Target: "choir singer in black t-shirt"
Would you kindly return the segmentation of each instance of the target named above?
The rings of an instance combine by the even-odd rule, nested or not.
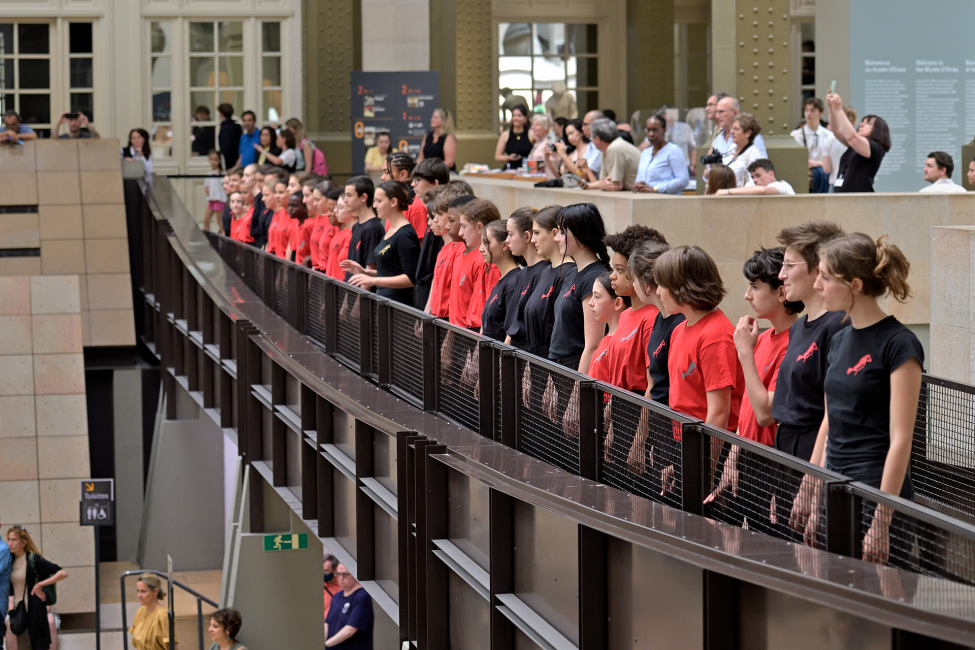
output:
[[[916,336],[893,316],[887,315],[877,301],[888,294],[903,303],[912,295],[907,280],[910,264],[900,249],[881,238],[875,242],[865,234],[856,233],[828,241],[820,250],[819,276],[814,284],[829,312],[846,311],[851,326],[836,333],[831,343],[825,381],[826,416],[818,436],[811,461],[867,485],[906,499],[913,499],[909,462],[922,378],[923,350]],[[889,531],[894,514],[887,506],[877,504],[870,527],[863,538],[862,558],[885,564],[891,555]],[[805,527],[807,543],[817,527],[818,509],[813,507]]]

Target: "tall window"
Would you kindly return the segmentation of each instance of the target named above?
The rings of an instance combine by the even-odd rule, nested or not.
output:
[[[50,24],[45,23],[0,23],[0,112],[15,110],[20,113],[23,123],[30,126],[43,137],[50,136],[51,122],[51,49]]]
[[[816,96],[815,53],[815,22],[801,22],[799,26],[801,48],[800,55],[801,95],[803,103],[807,98]],[[802,102],[798,106],[802,111]]]
[[[205,157],[210,150],[216,149],[216,127],[221,120],[216,108],[224,102],[232,105],[237,116],[243,111],[244,78],[243,37],[243,22],[189,22],[189,67],[190,99],[193,127],[191,131],[191,155]]]
[[[281,47],[281,24],[277,22],[262,22],[261,27],[262,79],[262,106],[261,117],[263,121],[276,123],[281,121],[282,107],[282,70]]]
[[[151,22],[150,29],[150,38],[151,64],[150,75],[152,117],[151,147],[154,158],[172,157],[172,42],[173,26],[171,21]]]
[[[94,109],[93,37],[92,23],[69,23],[69,52],[68,56],[69,74],[69,104],[71,112],[83,112],[93,124],[96,120]]]
[[[557,89],[565,88],[567,96],[575,102],[579,116],[598,107],[598,55],[597,28],[596,24],[520,23],[500,23],[499,28],[499,88],[511,90],[509,97],[500,96],[502,124],[510,118],[510,107],[517,103],[517,97],[523,99],[529,108],[546,103]],[[572,105],[564,95],[560,102],[564,106]]]

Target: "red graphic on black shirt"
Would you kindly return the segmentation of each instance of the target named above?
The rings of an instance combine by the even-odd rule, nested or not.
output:
[[[805,352],[797,357],[797,362],[802,361],[803,363],[810,358],[811,358],[814,352],[819,350],[817,345],[814,341]]]
[[[568,298],[573,291],[575,290],[576,286],[573,284],[569,289],[563,296],[563,298]]]
[[[531,285],[529,284],[527,284],[525,290],[522,291],[520,295],[523,296],[528,292],[531,287]]]
[[[491,300],[489,304],[489,306],[498,299],[500,294],[495,294]]]
[[[652,355],[653,357],[657,357],[657,356],[666,345],[666,339],[659,344],[659,345],[653,353]]]
[[[358,251],[361,245],[361,241],[356,243],[356,251]]]
[[[540,299],[544,300],[550,297],[554,290],[554,285],[550,287],[550,289],[546,293],[541,296],[540,295]]]
[[[859,371],[864,369],[868,363],[872,362],[872,357],[868,354],[862,357],[857,363],[857,364],[847,370],[847,375],[852,374],[857,375]]]

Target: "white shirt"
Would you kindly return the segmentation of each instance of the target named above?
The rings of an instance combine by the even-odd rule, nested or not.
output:
[[[920,190],[919,193],[945,194],[958,193],[967,193],[964,187],[956,184],[949,178],[945,178],[939,180]]]
[[[775,187],[780,195],[794,195],[796,194],[794,190],[790,184],[787,181],[781,180],[769,184],[767,187]]]
[[[602,154],[596,146],[591,141],[587,147],[584,156],[587,162],[587,166],[592,170],[594,174],[598,177],[602,167]]]
[[[824,154],[829,156],[831,163],[831,171],[829,175],[829,185],[834,187],[838,174],[840,160],[848,147],[841,142],[834,135],[829,142],[828,147]]]
[[[835,138],[831,132],[820,124],[815,131],[809,128],[807,124],[803,124],[801,127],[794,130],[790,133],[797,143],[807,148],[809,160],[822,161],[823,157],[829,153],[829,147],[831,143]]]
[[[730,131],[726,139],[723,131],[719,130],[712,143],[712,147],[717,149],[723,154],[724,164],[729,164],[729,160],[734,157],[736,150],[736,146],[731,138]],[[766,146],[763,137],[759,133],[754,139],[752,145],[760,154],[759,158],[768,158]]]
[[[730,161],[726,163],[734,172],[737,180],[737,187],[749,186],[754,185],[747,168],[752,162],[766,157],[757,148],[753,142],[752,146],[747,147],[741,155],[737,155]]]

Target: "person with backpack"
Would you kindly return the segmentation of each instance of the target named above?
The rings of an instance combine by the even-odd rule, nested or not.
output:
[[[292,132],[297,144],[298,154],[296,162],[296,171],[309,171],[323,178],[328,177],[328,166],[323,152],[315,146],[313,142],[305,136],[305,128],[302,122],[296,118],[291,118],[285,123],[285,127]]]
[[[21,526],[12,526],[7,533],[7,546],[13,558],[10,580],[11,584],[12,606],[9,615],[9,630],[8,641],[15,637],[17,650],[49,650],[52,646],[56,650],[56,634],[53,614],[48,614],[47,607],[56,603],[56,590],[54,585],[68,577],[68,573],[59,566],[46,560],[42,557],[27,530]]]

